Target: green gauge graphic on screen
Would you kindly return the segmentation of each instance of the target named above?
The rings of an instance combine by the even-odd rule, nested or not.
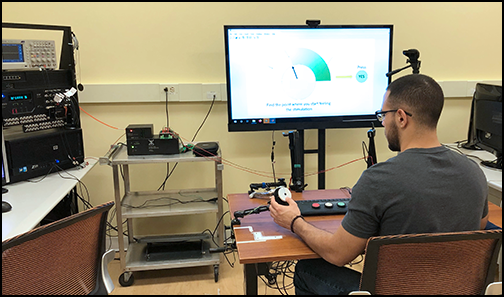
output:
[[[311,95],[315,88],[317,82],[326,81],[331,81],[331,76],[327,64],[320,55],[310,49],[302,48],[298,48],[288,52],[288,56],[292,64],[284,70],[284,73],[282,79],[282,85],[290,98],[299,100],[306,98]]]

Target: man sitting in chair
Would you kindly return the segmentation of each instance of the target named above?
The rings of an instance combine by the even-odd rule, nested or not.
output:
[[[399,152],[398,155],[384,162],[375,164],[363,172],[353,189],[347,212],[339,227],[334,234],[318,228],[305,221],[300,215],[300,211],[293,199],[287,198],[288,206],[284,206],[271,199],[270,214],[278,225],[291,230],[323,259],[299,260],[295,269],[294,282],[296,294],[347,294],[352,291],[359,290],[360,273],[343,266],[364,252],[369,237],[387,235],[467,231],[484,229],[488,220],[487,183],[484,173],[474,161],[441,145],[437,137],[436,127],[443,107],[444,99],[443,91],[437,82],[428,76],[417,74],[411,74],[395,80],[387,88],[381,110],[376,112],[378,119],[382,122],[390,150]]]

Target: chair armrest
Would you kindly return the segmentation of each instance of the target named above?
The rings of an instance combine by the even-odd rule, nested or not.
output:
[[[351,295],[371,295],[371,293],[367,291],[352,291],[348,294]]]
[[[502,282],[493,282],[488,285],[485,292],[485,295],[502,295]]]
[[[101,266],[103,281],[106,289],[109,295],[115,288],[111,278],[108,271],[108,264],[114,259],[115,255],[115,251],[112,249],[104,253],[102,257],[102,266]]]

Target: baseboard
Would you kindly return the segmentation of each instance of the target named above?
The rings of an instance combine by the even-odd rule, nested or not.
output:
[[[227,88],[226,83],[153,83],[145,84],[138,83],[134,84],[84,84],[84,90],[79,93],[79,103],[94,103],[137,102],[165,102],[167,98],[166,87],[170,90],[168,97],[168,101],[173,102],[210,102],[214,100],[223,102],[227,101]],[[443,90],[445,98],[472,98],[474,92],[475,86],[478,82],[498,85],[502,85],[502,80],[495,80],[481,79],[479,80],[468,80],[438,81]]]

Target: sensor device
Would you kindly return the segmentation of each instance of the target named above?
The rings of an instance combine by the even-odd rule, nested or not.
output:
[[[196,143],[193,149],[193,154],[197,157],[206,157],[204,156],[212,157],[216,156],[218,154],[219,146],[217,142],[200,142]]]

